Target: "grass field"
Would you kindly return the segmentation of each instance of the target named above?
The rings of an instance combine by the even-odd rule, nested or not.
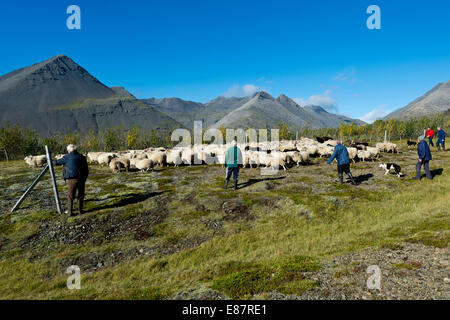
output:
[[[414,181],[416,152],[406,148],[404,142],[398,142],[402,146],[400,154],[383,154],[379,162],[360,162],[352,165],[352,172],[359,182],[358,186],[337,183],[336,165],[327,166],[324,159],[313,159],[312,164],[279,171],[275,176],[260,176],[260,169],[245,169],[241,171],[239,191],[223,190],[224,169],[218,166],[200,166],[173,168],[160,168],[148,173],[135,172],[114,174],[107,168],[93,165],[87,186],[86,215],[68,219],[56,214],[48,174],[15,213],[8,212],[40,169],[28,168],[23,161],[0,162],[0,299],[162,299],[182,296],[187,292],[209,292],[207,298],[252,299],[273,291],[285,294],[298,294],[316,288],[319,284],[308,276],[309,272],[321,269],[326,262],[335,257],[367,248],[394,247],[403,242],[422,243],[430,247],[447,248],[450,228],[449,210],[450,198],[450,152],[433,152],[434,160],[430,163],[435,179]],[[66,268],[77,264],[81,270],[81,290],[68,290]],[[386,176],[378,166],[380,161],[399,163],[407,177]],[[60,194],[65,205],[65,188],[63,179],[58,179]],[[61,168],[56,173],[61,177]]]

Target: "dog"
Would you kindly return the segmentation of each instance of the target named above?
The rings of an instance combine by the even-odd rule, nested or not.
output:
[[[394,170],[398,178],[399,177],[403,176],[403,174],[401,171],[401,167],[398,165],[394,163],[383,163],[379,165],[379,167],[385,170],[385,175],[386,175],[392,170]]]
[[[407,146],[409,147],[418,145],[417,144],[417,142],[412,141],[408,140],[407,142]]]

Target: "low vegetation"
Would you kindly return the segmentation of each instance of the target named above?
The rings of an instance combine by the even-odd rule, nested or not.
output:
[[[28,168],[24,161],[0,162],[0,299],[163,299],[184,296],[187,291],[215,292],[210,298],[228,297],[238,299],[250,299],[275,290],[284,294],[298,294],[316,288],[319,284],[309,273],[320,269],[334,257],[368,248],[401,248],[401,243],[414,242],[440,248],[448,248],[449,232],[449,197],[447,189],[450,182],[448,167],[450,152],[434,152],[431,167],[435,180],[412,181],[417,152],[406,149],[406,141],[395,141],[401,147],[399,154],[382,154],[380,161],[395,162],[401,165],[406,177],[398,179],[394,174],[385,176],[377,162],[359,162],[352,165],[352,172],[361,185],[338,184],[335,166],[327,166],[324,159],[314,158],[311,164],[280,171],[272,176],[261,176],[259,168],[242,170],[239,190],[222,190],[224,169],[219,166],[156,167],[154,171],[143,173],[136,170],[126,173],[114,174],[106,167],[92,165],[90,178],[87,184],[86,215],[69,218],[56,214],[50,183],[39,183],[17,212],[9,213],[10,208],[41,169]],[[81,270],[81,290],[68,290],[66,268],[77,264]],[[400,270],[421,267],[409,261],[393,267]],[[66,188],[63,180],[57,179],[64,206]],[[353,271],[349,269],[334,274],[338,279]]]

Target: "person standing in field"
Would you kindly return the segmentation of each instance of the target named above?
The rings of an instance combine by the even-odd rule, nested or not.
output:
[[[438,139],[436,145],[437,149],[440,151],[440,147],[442,144],[442,150],[445,151],[445,142],[446,134],[444,130],[439,127],[437,127],[438,133],[437,131]]]
[[[350,161],[347,148],[342,144],[342,141],[339,141],[339,142],[334,149],[334,151],[332,155],[327,162],[329,166],[333,160],[337,158],[337,168],[339,177],[339,181],[340,183],[344,183],[343,179],[343,175],[344,171],[347,174],[351,181],[352,185],[356,185],[356,183],[350,171]]]
[[[430,127],[428,127],[426,132],[426,136],[429,140],[429,142],[430,146],[434,146],[433,142],[434,132]]]
[[[430,171],[429,168],[429,161],[433,159],[432,158],[431,152],[429,147],[425,140],[425,136],[422,136],[418,137],[418,161],[416,164],[416,176],[412,179],[419,180],[421,179],[421,168],[423,164],[425,170],[427,179],[432,180],[432,176]]]
[[[73,212],[73,203],[77,193],[78,207],[78,214],[83,214],[83,208],[85,193],[85,185],[89,172],[87,161],[85,156],[79,153],[78,153],[76,145],[71,144],[67,146],[68,154],[58,160],[51,162],[55,165],[63,165],[63,177],[67,184],[68,188],[67,210],[66,213],[71,217],[76,216]]]
[[[241,150],[237,146],[237,141],[233,139],[232,145],[227,151],[225,156],[225,160],[224,164],[226,168],[226,176],[225,183],[223,189],[226,189],[231,176],[233,174],[234,186],[234,190],[237,190],[239,171],[239,164],[243,164],[243,160]]]

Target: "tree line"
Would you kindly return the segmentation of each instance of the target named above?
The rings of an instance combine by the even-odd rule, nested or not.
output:
[[[29,155],[43,154],[44,146],[48,145],[53,154],[65,153],[67,144],[76,144],[81,152],[96,151],[107,151],[133,149],[143,149],[151,147],[174,147],[178,142],[171,141],[171,136],[159,130],[144,129],[134,126],[128,130],[121,127],[113,127],[85,133],[67,131],[66,133],[43,136],[33,129],[23,127],[17,124],[13,125],[8,124],[0,129],[0,160],[19,159]],[[341,122],[339,128],[314,128],[308,125],[301,130],[293,130],[281,121],[278,125],[280,140],[292,140],[303,137],[327,136],[344,140],[364,140],[370,142],[384,141],[384,135],[386,130],[388,140],[416,139],[428,126],[435,130],[439,126],[445,129],[450,127],[450,109],[442,114],[429,117],[414,118],[402,121],[396,119],[378,120],[371,124],[360,125],[352,122],[348,123]],[[223,134],[225,138],[225,128],[219,128]],[[268,138],[270,140],[270,130]]]
[[[422,135],[425,129],[429,127],[435,130],[438,127],[445,129],[450,127],[450,109],[443,113],[429,117],[412,118],[407,120],[388,119],[390,120],[377,120],[373,123],[360,125],[353,122],[348,123],[342,122],[338,128],[313,128],[308,125],[301,130],[292,130],[286,125],[280,122],[278,126],[280,139],[284,139],[288,140],[303,136],[313,138],[316,136],[328,136],[336,139],[349,140],[364,140],[370,142],[376,142],[383,141],[386,132],[388,140],[398,140],[407,139],[416,140],[418,136]]]

